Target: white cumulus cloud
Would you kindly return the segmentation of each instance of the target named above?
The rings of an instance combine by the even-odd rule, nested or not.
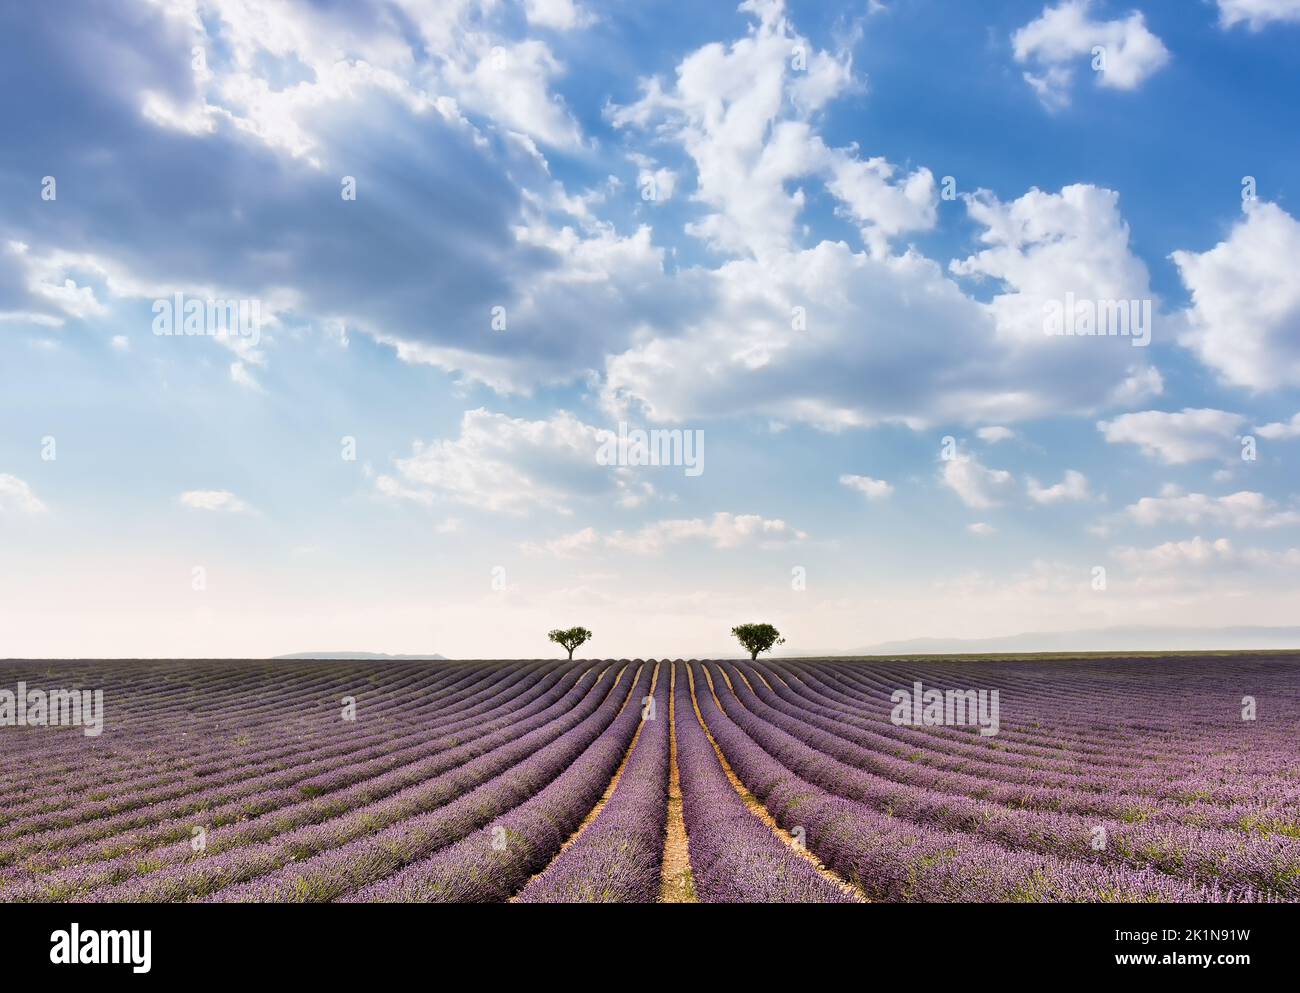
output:
[[[230,491],[220,490],[194,490],[183,492],[179,497],[179,502],[190,509],[237,514],[249,513],[253,510],[248,504]]]
[[[1244,22],[1251,31],[1259,31],[1269,24],[1277,22],[1292,23],[1300,22],[1300,0],[1217,0],[1220,14],[1220,23],[1226,29]]]
[[[1108,421],[1100,421],[1097,426],[1107,441],[1113,444],[1135,444],[1146,456],[1168,464],[1183,464],[1206,459],[1223,459],[1233,454],[1233,443],[1240,435],[1247,422],[1243,415],[1210,408],[1187,408],[1180,412],[1168,412],[1152,410],[1125,414]]]
[[[1292,386],[1300,381],[1300,281],[1294,277],[1300,266],[1300,222],[1274,203],[1246,201],[1243,218],[1234,225],[1226,240],[1205,252],[1175,251],[1172,257],[1193,300],[1185,315],[1188,327],[1179,340],[1229,384],[1259,391]]]
[[[1147,28],[1144,15],[1135,10],[1122,19],[1100,20],[1092,16],[1093,0],[1066,0],[1054,7],[1045,7],[1041,16],[1013,33],[1012,42],[1015,61],[1035,67],[1024,72],[1024,78],[1034,89],[1045,106],[1055,109],[1068,105],[1076,64],[1087,61],[1093,69],[1098,85],[1119,90],[1133,90],[1170,60],[1170,55],[1162,41]]]
[[[1081,473],[1072,469],[1067,471],[1062,481],[1053,485],[1044,487],[1032,478],[1026,479],[1026,490],[1029,497],[1035,502],[1041,504],[1051,504],[1089,499],[1091,495],[1087,478]]]
[[[630,532],[619,530],[603,535],[591,527],[544,542],[523,544],[526,553],[566,558],[603,549],[640,555],[657,555],[672,546],[689,541],[703,541],[720,550],[728,550],[750,545],[769,547],[806,540],[807,534],[778,519],[765,518],[761,515],[718,512],[710,518],[671,519],[654,522]]]
[[[1012,494],[1015,488],[1015,479],[1009,471],[987,468],[972,456],[966,455],[943,461],[940,473],[940,480],[943,485],[955,492],[967,506],[977,509],[986,509],[996,506]]]
[[[375,486],[382,495],[429,505],[448,503],[515,515],[537,509],[569,514],[576,499],[597,497],[613,498],[618,505],[631,509],[655,497],[655,487],[627,465],[601,465],[597,457],[603,443],[614,435],[611,429],[590,425],[564,410],[538,420],[516,418],[479,408],[463,413],[457,437],[415,443],[411,456],[395,459],[393,473],[378,476]],[[660,468],[661,472],[685,472],[680,468]]]
[[[979,439],[990,444],[994,444],[1009,440],[1015,437],[1015,432],[1008,428],[1001,426],[987,426],[977,429],[976,434]]]
[[[530,24],[561,30],[570,30],[590,23],[590,16],[571,0],[525,0],[524,6],[527,19]]]
[[[1272,440],[1282,440],[1300,437],[1300,413],[1296,413],[1288,422],[1274,422],[1256,427],[1254,432],[1264,438]]]
[[[1270,528],[1300,523],[1300,512],[1281,509],[1275,501],[1258,492],[1242,491],[1219,497],[1198,493],[1187,493],[1176,487],[1165,487],[1159,496],[1143,497],[1124,511],[1135,522],[1144,526],[1167,524],[1193,525],[1210,524],[1240,528]]]
[[[0,474],[0,513],[13,512],[28,515],[40,514],[47,512],[47,507],[34,493],[28,483],[18,477],[8,474]]]
[[[871,501],[885,499],[893,493],[894,487],[889,482],[862,475],[845,474],[840,476],[839,481],[841,485],[857,491]]]
[[[1198,536],[1184,541],[1168,542],[1152,548],[1125,547],[1115,550],[1116,557],[1131,569],[1140,570],[1157,570],[1181,568],[1188,566],[1203,566],[1230,561],[1236,556],[1232,544],[1226,537],[1210,541]]]

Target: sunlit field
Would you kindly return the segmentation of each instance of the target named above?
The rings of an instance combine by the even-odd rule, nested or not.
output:
[[[1294,654],[1106,658],[691,661],[643,660],[419,662],[245,661],[4,663],[0,720],[0,901],[832,902],[1293,901],[1300,895],[1300,674]],[[52,707],[42,721],[32,693],[51,686],[102,690],[102,710],[77,726],[56,726]],[[15,686],[26,694],[19,722]]]

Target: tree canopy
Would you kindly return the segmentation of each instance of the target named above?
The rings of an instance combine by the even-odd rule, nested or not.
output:
[[[781,637],[779,632],[772,624],[762,623],[748,623],[733,627],[731,632],[746,650],[751,653],[751,659],[756,659],[758,653],[769,650],[775,645],[784,644],[785,639]]]
[[[554,629],[548,633],[548,639],[566,649],[571,660],[574,650],[593,638],[592,631],[580,626],[567,629]]]

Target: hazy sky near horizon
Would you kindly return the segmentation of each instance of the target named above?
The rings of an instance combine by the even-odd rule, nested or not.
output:
[[[792,652],[846,651],[883,641],[1141,624],[1213,626],[1294,624],[1300,591],[1300,0],[1012,0],[994,5],[938,0],[718,4],[568,0],[128,0],[65,2],[0,11],[0,656],[261,656],[308,650],[535,657],[553,655],[549,627],[587,625],[593,656],[685,656],[728,652],[732,624],[766,619],[780,627]],[[597,451],[619,424],[703,438],[695,466],[603,465]],[[229,334],[158,334],[177,297],[244,301],[261,322]],[[1110,335],[1054,334],[1053,315],[1118,321],[1111,300],[1137,321]]]

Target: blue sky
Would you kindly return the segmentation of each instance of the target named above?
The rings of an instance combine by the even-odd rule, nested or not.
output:
[[[1293,463],[1300,449],[1300,62],[1300,0],[1183,0],[966,3],[950,0],[718,4],[393,0],[365,3],[140,0],[49,4],[0,16],[0,656],[255,655],[341,649],[488,657],[549,655],[549,627],[585,623],[598,656],[675,656],[725,652],[731,624],[770,619],[795,652],[846,651],[883,641],[1152,624],[1223,626],[1293,623],[1300,584],[1300,506]],[[617,426],[701,433],[704,468],[599,464],[595,451]],[[1150,309],[1149,334],[1049,335],[1046,314],[1065,303],[1089,311],[1114,301]],[[256,304],[261,321],[230,334],[206,315],[190,336],[154,333],[176,294]]]

